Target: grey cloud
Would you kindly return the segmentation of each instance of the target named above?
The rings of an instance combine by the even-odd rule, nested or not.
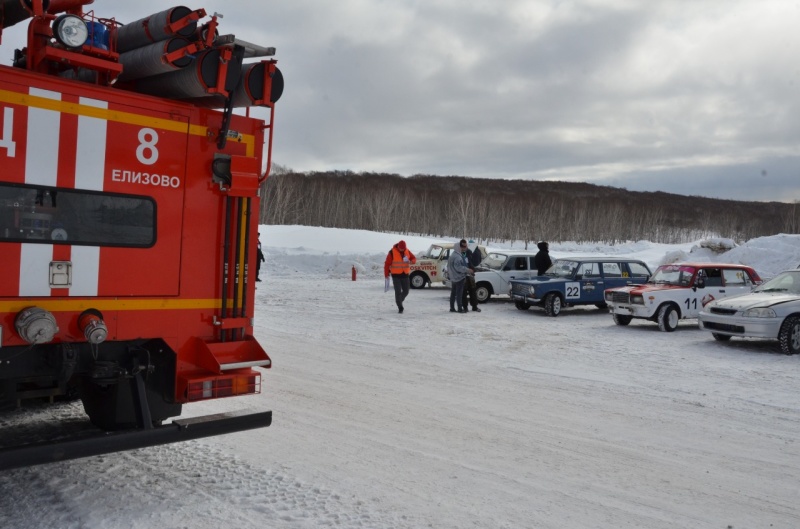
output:
[[[800,4],[778,0],[689,2],[668,0],[603,2],[588,0],[565,2],[537,0],[472,1],[412,0],[405,2],[296,0],[291,2],[215,1],[195,6],[224,13],[221,29],[247,40],[276,47],[287,85],[276,112],[274,161],[298,170],[340,169],[489,177],[579,180],[640,190],[656,190],[738,199],[799,200],[797,150],[800,71],[793,58],[800,44],[800,35],[789,22],[800,15]],[[129,21],[164,8],[160,1],[146,0],[133,4],[97,0],[92,6],[99,14]]]

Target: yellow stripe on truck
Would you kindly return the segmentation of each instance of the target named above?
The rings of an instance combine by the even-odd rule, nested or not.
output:
[[[159,118],[115,110],[111,110],[41,97],[5,90],[0,90],[0,103],[6,103],[55,111],[63,113],[96,118],[108,121],[143,126],[165,130],[187,133],[190,135],[207,137],[209,133],[208,127],[197,125],[188,125],[186,121],[174,120]],[[248,134],[241,134],[242,140],[246,147],[246,155],[250,157],[254,156],[255,136]]]
[[[53,312],[62,312],[81,311],[91,308],[102,311],[127,311],[160,310],[217,309],[221,307],[221,299],[171,299],[167,298],[149,299],[104,299],[100,298],[84,299],[54,300],[46,298],[28,298],[23,300],[5,301],[0,301],[0,312],[12,313],[17,312],[29,307],[34,306]],[[228,303],[230,309],[233,305],[230,299]]]

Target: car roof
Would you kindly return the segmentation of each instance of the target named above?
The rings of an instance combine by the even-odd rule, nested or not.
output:
[[[429,245],[434,246],[440,246],[446,248],[451,248],[453,247],[458,243],[454,242],[434,242]],[[479,244],[477,246],[485,249],[485,245]]]
[[[579,257],[565,256],[556,258],[553,260],[565,260],[585,262],[604,262],[609,261],[632,262],[640,263],[644,264],[644,261],[639,259],[629,258],[614,256],[593,256]]]
[[[702,262],[680,262],[676,263],[666,264],[659,266],[688,266],[698,268],[731,268],[753,270],[751,266],[741,264],[731,263],[724,263]]]
[[[502,254],[512,256],[534,256],[539,252],[529,251],[520,251],[500,249],[493,249],[488,251],[489,254]]]

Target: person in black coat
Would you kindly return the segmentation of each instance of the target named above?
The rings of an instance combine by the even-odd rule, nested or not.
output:
[[[260,240],[260,232],[259,234],[257,248],[256,274],[256,281],[261,283],[260,274],[261,263],[265,261],[265,257],[262,250],[262,246]]]
[[[478,306],[478,302],[476,292],[476,284],[474,275],[470,275],[466,279],[462,300],[462,305],[466,310],[467,304],[467,298],[469,294],[469,300],[472,307],[472,311],[481,312],[481,310]],[[482,259],[482,255],[480,250],[476,244],[474,249],[467,248],[465,255],[469,268],[474,271],[480,263]]]
[[[553,265],[549,253],[549,243],[542,241],[537,244],[539,251],[535,256],[534,261],[537,271],[537,275],[540,276],[544,275],[547,270]]]

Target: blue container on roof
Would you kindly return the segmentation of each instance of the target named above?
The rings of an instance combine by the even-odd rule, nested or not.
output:
[[[87,45],[105,50],[109,50],[109,31],[105,24],[98,22],[88,22],[87,25],[89,33],[86,43]]]

